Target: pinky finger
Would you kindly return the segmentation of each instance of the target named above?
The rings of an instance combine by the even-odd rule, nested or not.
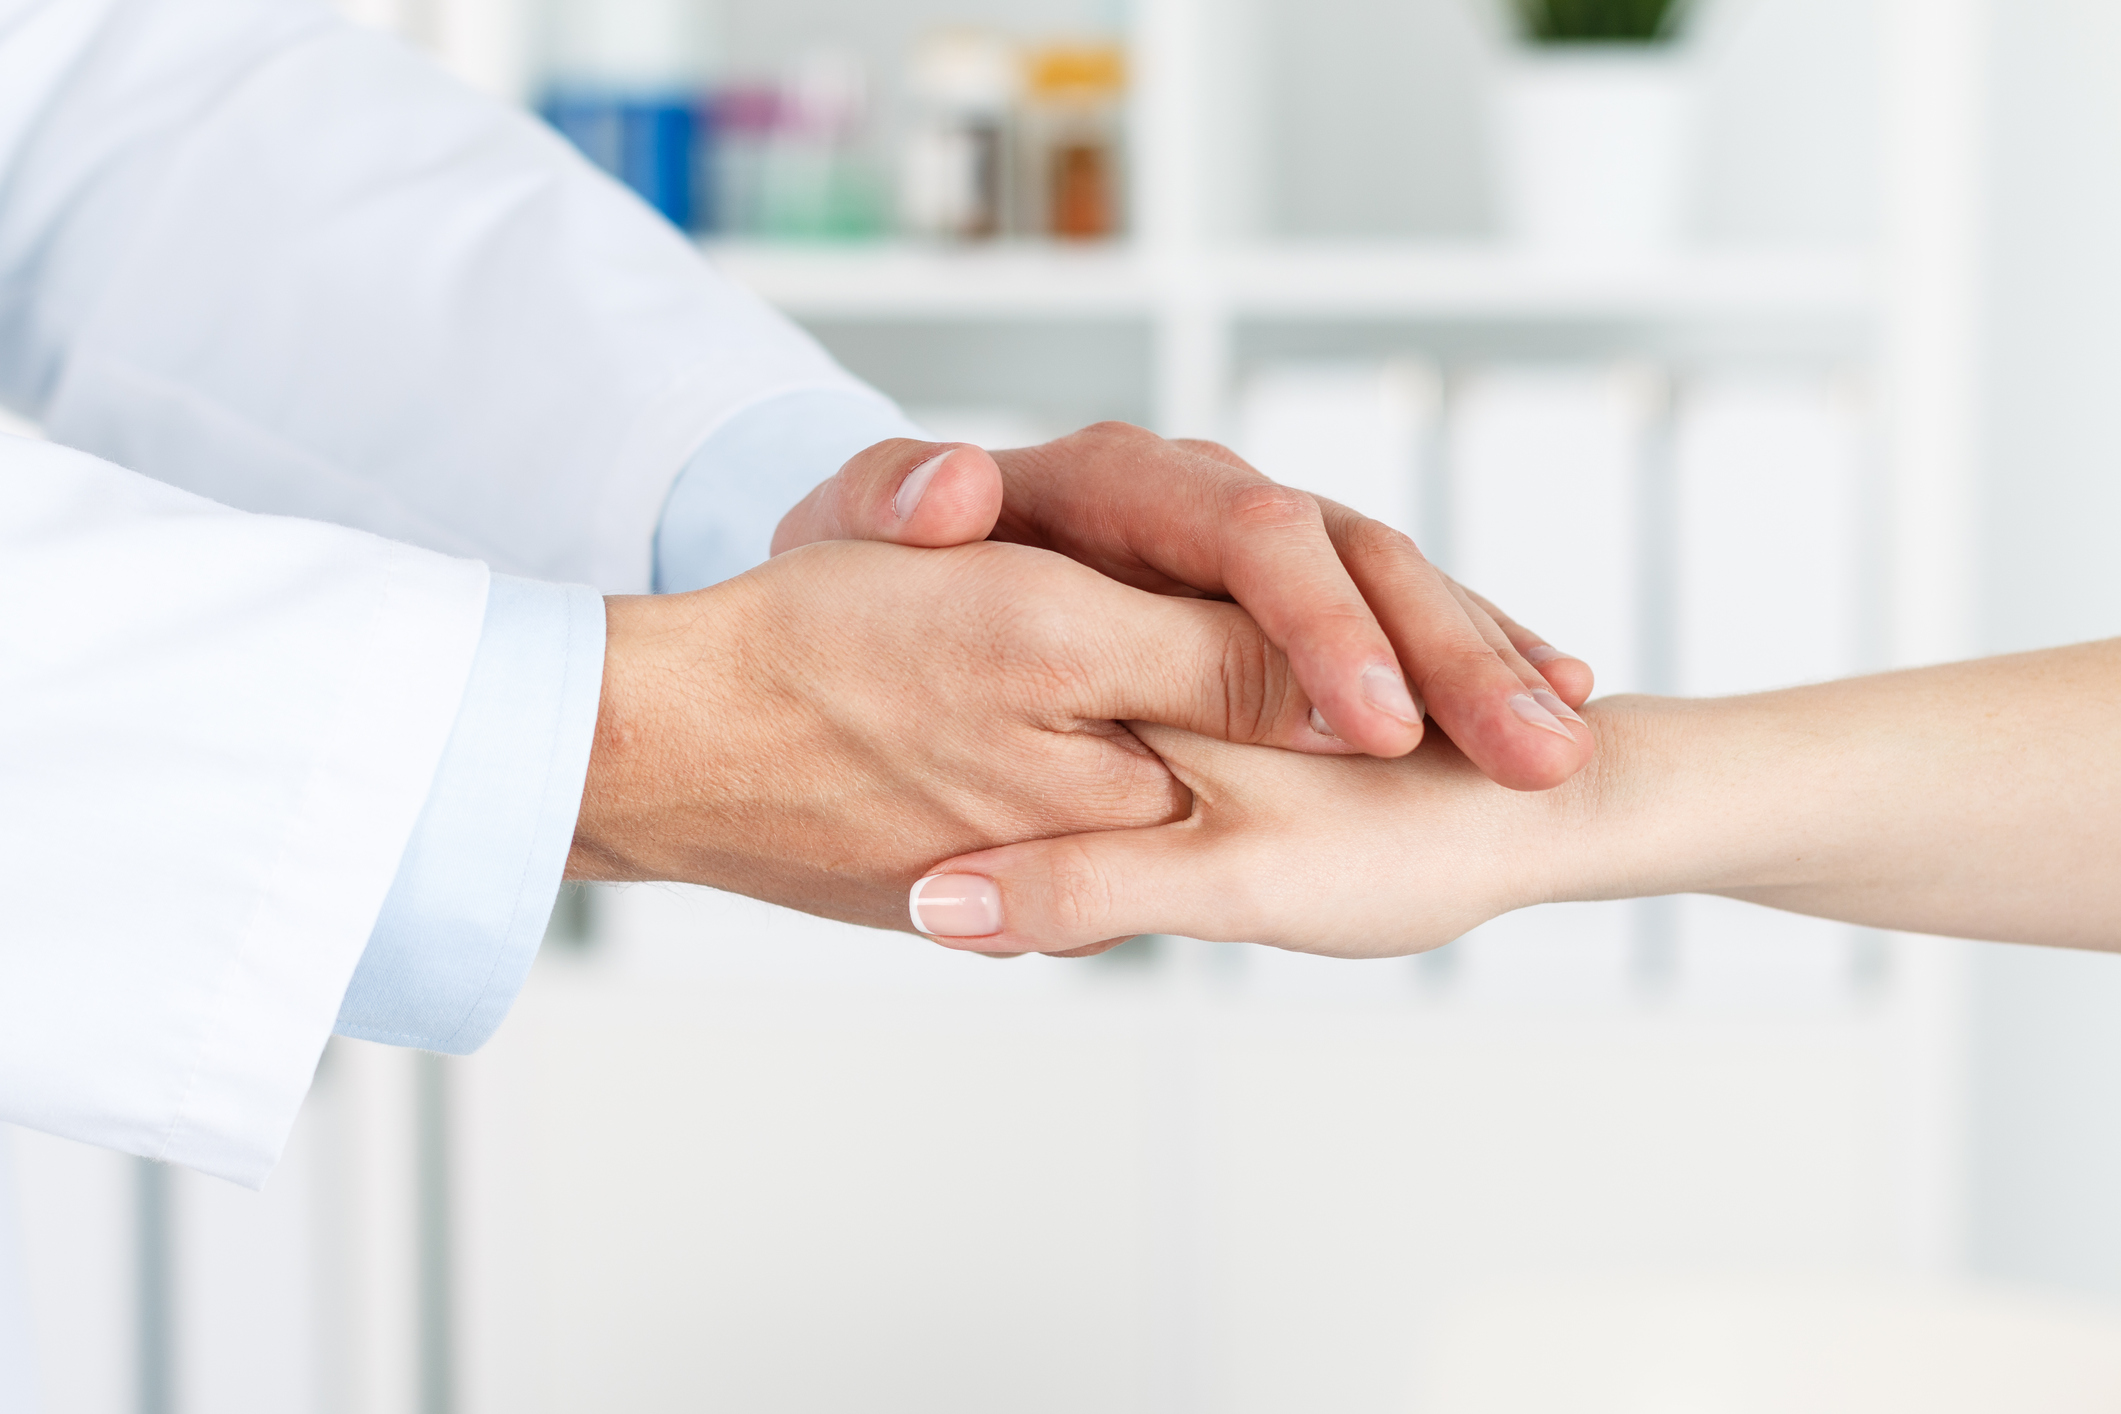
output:
[[[1590,697],[1595,685],[1595,674],[1587,662],[1554,647],[1538,634],[1524,627],[1483,596],[1453,580],[1454,587],[1489,615],[1519,654],[1546,679],[1556,693],[1573,708],[1580,708]]]

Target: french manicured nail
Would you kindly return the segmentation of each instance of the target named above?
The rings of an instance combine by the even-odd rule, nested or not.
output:
[[[1588,725],[1575,711],[1568,707],[1564,701],[1551,691],[1536,689],[1530,694],[1536,702],[1554,716],[1581,724]]]
[[[980,938],[1001,933],[1003,924],[1000,894],[994,881],[977,875],[945,874],[925,877],[914,884],[909,897],[909,913],[915,929],[926,936],[950,938]]]
[[[896,516],[903,522],[913,514],[926,490],[943,464],[956,449],[952,448],[932,458],[915,469],[908,475],[895,495],[893,505]]]
[[[1318,709],[1314,707],[1310,712],[1309,724],[1314,733],[1329,738],[1334,738],[1336,734]]]
[[[1523,721],[1533,727],[1552,732],[1566,739],[1575,740],[1567,728],[1554,714],[1528,694],[1519,694],[1507,700],[1509,707]]]
[[[1411,725],[1420,723],[1424,716],[1423,708],[1410,693],[1402,675],[1394,668],[1378,663],[1365,669],[1362,676],[1363,698],[1375,709]]]
[[[1536,666],[1571,656],[1547,644],[1539,644],[1525,650],[1524,657],[1530,663]]]

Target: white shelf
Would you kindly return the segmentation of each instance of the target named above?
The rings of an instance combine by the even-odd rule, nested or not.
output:
[[[1562,262],[1481,246],[1295,245],[1171,255],[1125,247],[1081,249],[1028,244],[957,250],[905,245],[815,247],[714,243],[706,248],[717,264],[789,314],[814,320],[1095,320],[1156,317],[1177,309],[1251,320],[1577,322],[1851,321],[1874,309],[1867,261],[1852,254],[1710,251],[1658,259]]]
[[[1870,312],[1870,280],[1862,257],[1742,251],[1690,253],[1649,260],[1561,261],[1489,247],[1344,245],[1234,252],[1217,260],[1217,282],[1230,308],[1243,317],[1531,321],[1634,320],[1708,321],[1770,317],[1843,320]]]
[[[703,247],[716,265],[788,314],[811,319],[1095,319],[1148,316],[1157,306],[1148,267],[1133,251],[1112,247],[1070,249],[1039,244],[1011,244],[956,250],[906,244],[827,246],[710,242]]]

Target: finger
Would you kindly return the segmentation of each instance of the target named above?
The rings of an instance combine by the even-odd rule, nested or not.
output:
[[[986,539],[1001,511],[1003,488],[1000,470],[990,455],[976,446],[893,439],[863,450],[814,490],[782,519],[772,542],[773,555],[820,540],[846,539],[873,540],[930,548],[967,544]]]
[[[1590,731],[1517,654],[1497,626],[1458,597],[1453,584],[1427,561],[1409,537],[1332,502],[1320,503],[1340,556],[1367,603],[1377,607],[1379,620],[1435,722],[1480,770],[1498,783],[1519,790],[1549,789],[1574,775],[1594,754]]]
[[[1127,942],[1133,941],[1133,937],[1124,937],[1109,940],[1083,948],[1069,950],[1050,955],[1061,958],[1076,959],[1088,958],[1102,955],[1113,950]]]
[[[973,952],[1089,955],[1117,938],[1147,932],[1181,932],[1213,939],[1244,921],[1262,921],[1233,848],[1217,848],[1231,839],[1184,824],[1068,837],[997,849],[949,861],[914,885],[908,908],[915,930],[944,946]]]
[[[1389,639],[1341,564],[1312,496],[1271,482],[1215,443],[1169,443],[1135,428],[1102,424],[1041,448],[1003,453],[1011,494],[1003,536],[1060,551],[1125,583],[1166,593],[1180,591],[1234,597],[1287,654],[1326,731],[1353,750],[1389,757],[1409,753],[1422,739],[1422,712]]]
[[[1100,597],[1074,618],[1075,632],[1087,625],[1096,637],[1090,643],[1066,642],[1054,647],[1075,655],[1087,670],[1071,674],[1076,691],[1053,699],[1051,706],[1082,721],[1152,721],[1221,741],[1281,747],[1313,754],[1346,756],[1361,747],[1317,728],[1312,702],[1294,673],[1289,657],[1276,647],[1261,624],[1236,604],[1156,595],[1097,577],[1077,590]]]
[[[1483,596],[1454,581],[1454,587],[1493,619],[1519,654],[1546,679],[1554,691],[1572,708],[1580,708],[1591,696],[1595,686],[1595,675],[1589,663],[1554,647],[1538,634],[1524,627]]]
[[[1219,941],[1293,941],[1306,931],[1304,890],[1288,888],[1288,860],[1272,858],[1286,847],[1285,830],[1246,827],[1246,799],[1280,799],[1314,790],[1324,764],[1288,754],[1264,752],[1148,723],[1128,723],[1194,791],[1196,806],[1188,820],[1150,828],[1079,835],[976,852],[944,863],[914,886],[910,911],[916,930],[947,946],[982,952],[1036,951],[1059,956],[1090,955],[1138,933],[1173,933]],[[967,902],[934,906],[933,899]]]
[[[1570,705],[1555,692],[1541,671],[1521,654],[1506,632],[1478,599],[1446,575],[1444,580],[1472,624],[1499,659],[1514,673],[1533,699],[1535,705],[1556,720],[1588,728]]]
[[[1088,947],[1050,954],[1055,957],[1069,959],[1083,959],[1102,955],[1133,939],[1120,938],[1105,941]],[[976,948],[957,947],[952,950],[971,951],[977,956],[992,960],[1013,960],[1033,954],[1017,951],[986,951]]]
[[[1332,735],[1367,754],[1393,758],[1411,752],[1421,741],[1424,708],[1409,688],[1392,643],[1346,567],[1325,526],[1319,501],[1308,494],[1261,479],[1237,480],[1223,504],[1219,524],[1220,582],[1287,656],[1294,674]]]
[[[1482,604],[1459,583],[1438,573],[1469,622],[1496,655],[1525,687],[1536,690],[1550,687],[1543,675],[1518,650],[1507,633]]]

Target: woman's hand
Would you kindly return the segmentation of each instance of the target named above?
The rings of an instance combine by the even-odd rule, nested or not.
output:
[[[914,887],[911,912],[914,929],[956,949],[1002,954],[1090,955],[1134,934],[1168,932],[1221,941],[1251,941],[1342,957],[1404,956],[1448,943],[1491,916],[1541,900],[1546,854],[1580,808],[1577,784],[1539,796],[1510,792],[1485,779],[1449,741],[1435,734],[1405,758],[1320,757],[1226,743],[1147,723],[1130,725],[1194,795],[1190,816],[1174,824],[1021,844],[952,859]]]
[[[1275,483],[1215,443],[1169,441],[1125,424],[1101,424],[1042,446],[988,454],[975,447],[892,440],[861,453],[787,515],[774,539],[774,553],[824,539],[863,539],[937,548],[992,538],[1054,550],[1125,584],[1170,596],[1231,598],[1249,612],[1288,660],[1329,734],[1311,738],[1304,749],[1401,757],[1423,740],[1425,709],[1484,774],[1516,790],[1546,790],[1575,775],[1594,754],[1591,734],[1574,711],[1591,695],[1593,673],[1434,569],[1408,537],[1339,505]]]
[[[1194,795],[1190,815],[1176,824],[1059,839],[966,855],[934,867],[915,890],[914,928],[971,951],[1080,953],[1133,933],[1167,932],[1359,957],[1432,948],[1499,913],[1537,902],[1709,893],[1876,928],[2121,951],[2121,747],[2111,704],[2121,697],[2121,640],[1723,699],[1607,698],[1587,711],[1601,739],[1598,763],[1563,787],[1540,795],[1505,792],[1482,779],[1448,743],[1433,738],[1405,760],[1326,759],[1206,742],[1181,731],[1136,728]],[[980,908],[993,923],[980,937],[967,919]]]

